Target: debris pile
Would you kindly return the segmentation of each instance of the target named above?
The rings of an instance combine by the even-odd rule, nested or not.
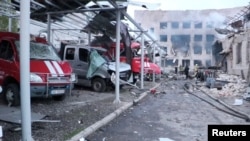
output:
[[[232,83],[246,83],[246,80],[243,79],[239,76],[235,75],[231,75],[223,73],[220,73],[216,79],[216,80],[221,81]]]
[[[219,74],[217,79],[216,77],[216,81],[219,81],[220,83],[224,83],[224,84],[221,90],[219,90],[215,88],[209,89],[210,93],[210,94],[214,95],[218,97],[227,97],[238,96],[242,96],[246,91],[247,85],[246,80],[241,79],[239,76],[226,74],[220,74]],[[204,87],[203,90],[205,89]],[[205,91],[207,91],[206,89]]]

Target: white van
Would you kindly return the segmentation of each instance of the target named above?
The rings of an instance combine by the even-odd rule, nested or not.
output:
[[[97,92],[102,92],[106,90],[107,86],[113,86],[114,88],[114,84],[111,80],[111,75],[113,74],[114,75],[116,71],[116,66],[115,62],[110,60],[105,57],[105,53],[107,53],[107,50],[103,48],[97,47],[93,47],[82,45],[67,45],[60,49],[64,49],[61,55],[63,60],[67,60],[71,65],[73,69],[73,72],[76,73],[78,80],[76,84],[76,85],[80,85],[90,87],[92,87],[93,90]],[[120,62],[120,68],[119,66],[120,75],[120,79],[121,79],[125,82],[126,82],[131,79],[131,67],[129,64]],[[120,84],[123,85],[123,83]]]

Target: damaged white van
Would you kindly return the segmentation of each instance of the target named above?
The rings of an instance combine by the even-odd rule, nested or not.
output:
[[[116,71],[116,66],[115,61],[110,60],[106,57],[105,53],[107,53],[106,49],[98,47],[93,47],[82,45],[62,45],[60,51],[60,56],[61,56],[63,60],[67,60],[71,65],[73,69],[73,72],[76,73],[78,80],[76,84],[77,85],[92,87],[93,90],[97,92],[102,92],[106,90],[108,86],[113,86],[114,88],[114,84],[111,80],[111,75],[113,74],[114,75]],[[130,81],[132,82],[131,75],[131,67],[129,64],[125,63],[120,63],[119,72],[120,72],[120,76],[121,82],[127,82],[125,83],[120,83],[121,85],[125,85],[126,83]]]

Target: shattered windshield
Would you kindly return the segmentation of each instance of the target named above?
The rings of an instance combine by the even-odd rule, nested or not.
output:
[[[97,52],[102,58],[106,60],[106,62],[110,62],[112,60],[108,57],[107,52],[104,48],[104,50],[100,48],[98,49],[92,49],[92,51],[97,51]]]
[[[60,59],[54,48],[50,45],[42,43],[34,42],[30,42],[30,59],[47,60],[52,60],[56,61],[60,60]],[[18,52],[19,55],[20,53],[20,41],[15,41],[15,44],[17,48]]]

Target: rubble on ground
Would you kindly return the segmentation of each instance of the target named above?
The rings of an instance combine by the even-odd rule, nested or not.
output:
[[[246,80],[241,79],[241,77],[235,75],[223,74],[218,74],[218,77],[216,79],[217,82],[223,83],[223,86],[221,90],[214,88],[209,89],[204,87],[202,89],[207,92],[209,91],[209,94],[213,95],[217,97],[226,97],[239,96],[243,96],[243,94],[245,94],[247,87],[247,85]]]

